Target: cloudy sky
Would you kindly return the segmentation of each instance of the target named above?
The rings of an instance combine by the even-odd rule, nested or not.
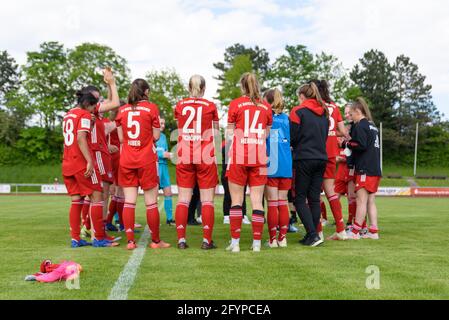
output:
[[[314,52],[325,51],[337,55],[347,68],[351,68],[365,51],[374,48],[384,51],[391,60],[402,53],[411,57],[433,86],[434,101],[439,109],[449,117],[449,2],[445,0],[337,0],[165,0],[161,1],[147,0],[38,0],[16,0],[2,3],[0,14],[0,50],[7,50],[21,63],[25,63],[25,52],[37,49],[40,42],[53,40],[63,42],[69,48],[83,42],[96,42],[109,45],[128,60],[134,77],[142,77],[148,70],[173,67],[186,79],[193,73],[201,73],[210,80],[207,94],[210,98],[215,94],[216,84],[212,79],[216,73],[211,63],[222,60],[224,49],[237,42],[252,46],[257,44],[267,49],[273,59],[282,54],[285,44],[305,44]]]

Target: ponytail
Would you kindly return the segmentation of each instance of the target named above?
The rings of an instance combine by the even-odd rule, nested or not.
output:
[[[143,79],[136,79],[132,84],[129,92],[128,99],[128,103],[134,107],[141,101],[145,100],[146,101],[147,101],[149,97],[148,96],[147,90],[150,90],[150,87],[148,83]]]
[[[358,97],[351,105],[351,109],[354,110],[359,110],[365,117],[369,122],[374,123],[374,120],[372,116],[371,112],[368,105],[366,101],[363,97]]]
[[[267,91],[264,95],[264,97],[268,103],[272,106],[272,110],[277,114],[281,114],[283,112],[284,108],[284,100],[281,92],[279,89],[275,88],[276,89],[271,89]]]
[[[260,90],[260,86],[256,76],[254,73],[247,72],[242,75],[240,82],[241,90],[243,94],[249,97],[252,102],[256,105],[260,104],[261,97]]]
[[[298,90],[298,96],[303,95],[308,99],[313,99],[317,100],[318,104],[323,108],[327,118],[329,118],[329,111],[325,103],[322,98],[319,90],[317,85],[313,82],[309,82],[309,83],[302,85]]]
[[[202,98],[204,94],[206,85],[206,81],[205,81],[204,77],[203,77],[199,75],[195,75],[190,78],[189,83],[189,90],[191,97],[198,98]]]
[[[308,83],[310,84],[313,83],[318,87],[322,100],[328,104],[332,102],[332,100],[330,96],[330,91],[328,82],[325,80],[312,80]]]

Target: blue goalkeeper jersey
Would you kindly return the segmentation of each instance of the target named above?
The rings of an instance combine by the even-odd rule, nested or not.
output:
[[[267,142],[267,154],[269,158],[268,171],[268,178],[292,178],[292,155],[290,143],[290,125],[289,118],[286,114],[282,113],[280,114],[273,114],[273,124]]]
[[[168,152],[168,143],[165,134],[161,133],[160,138],[156,143],[156,149],[158,157],[159,164],[167,164],[167,159],[164,158],[164,152]]]

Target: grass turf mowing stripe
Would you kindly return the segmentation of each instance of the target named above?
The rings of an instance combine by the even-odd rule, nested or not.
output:
[[[108,300],[127,300],[128,293],[134,282],[139,268],[141,264],[147,248],[150,236],[149,229],[147,225],[138,243],[138,247],[134,250],[132,255],[120,275],[109,295]]]

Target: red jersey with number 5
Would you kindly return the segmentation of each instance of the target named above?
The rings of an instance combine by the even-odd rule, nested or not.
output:
[[[131,169],[142,168],[158,160],[154,143],[153,132],[153,128],[160,128],[159,115],[159,111],[157,106],[147,101],[141,101],[134,107],[128,104],[120,108],[116,121],[117,127],[122,127],[123,133],[123,145],[120,158],[120,166]]]
[[[266,129],[272,125],[272,110],[270,105],[266,102],[261,102],[257,101],[257,104],[253,103],[249,97],[243,96],[230,102],[228,117],[228,124],[234,124],[235,126],[233,143],[232,148],[232,163],[247,166],[253,167],[266,165],[268,160],[266,150]]]
[[[63,176],[71,176],[87,168],[87,162],[80,149],[78,143],[78,132],[90,132],[92,127],[91,114],[89,111],[79,108],[72,109],[64,116],[62,126],[63,124],[64,148],[62,170]]]
[[[340,153],[340,149],[338,145],[337,129],[338,123],[343,122],[339,107],[335,103],[331,102],[331,103],[327,105],[329,112],[329,132],[326,147],[328,158],[336,158]]]
[[[215,163],[215,155],[213,141],[214,136],[213,131],[213,123],[219,121],[217,107],[213,102],[200,98],[187,98],[178,102],[175,111],[174,117],[178,122],[178,156],[181,164],[200,164],[204,163],[209,164]]]

